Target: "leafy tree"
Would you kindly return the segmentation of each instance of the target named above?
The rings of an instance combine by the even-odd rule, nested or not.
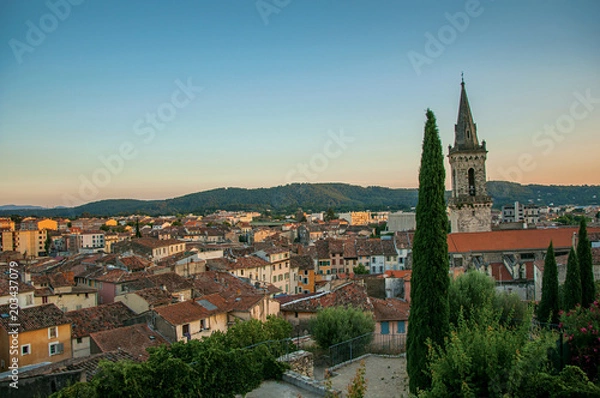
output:
[[[110,231],[110,227],[108,225],[104,224],[101,227],[100,225],[100,230],[107,232]]]
[[[472,319],[466,320],[460,315],[457,326],[452,326],[452,330],[444,348],[434,345],[430,345],[429,355],[430,363],[429,371],[432,378],[432,388],[418,396],[423,397],[507,397],[532,396],[520,394],[524,387],[529,385],[531,375],[547,369],[547,352],[554,347],[556,340],[555,333],[543,330],[530,330],[531,310],[527,311],[525,322],[516,327],[503,326],[499,315],[489,303],[474,313]]]
[[[148,361],[141,363],[126,361],[101,363],[99,373],[88,383],[78,383],[55,394],[55,398],[93,397],[203,397],[232,398],[237,394],[244,394],[259,386],[265,378],[280,378],[287,367],[275,359],[281,354],[277,345],[274,350],[272,344],[259,344],[251,348],[243,346],[248,342],[257,342],[289,336],[292,326],[281,318],[271,317],[264,324],[258,321],[252,321],[235,324],[227,333],[217,332],[201,340],[192,340],[186,343],[177,342],[169,346],[165,345],[149,349],[150,356]]]
[[[581,304],[582,292],[581,279],[580,275],[579,264],[575,250],[572,246],[568,258],[566,277],[563,289],[563,309],[566,311],[573,309],[579,304]]]
[[[52,247],[52,240],[50,236],[48,234],[47,236],[44,244],[44,248],[47,255],[49,255],[51,247]]]
[[[353,267],[353,270],[354,274],[360,275],[363,274],[369,274],[369,269],[366,267],[361,263],[360,263],[355,267]]]
[[[481,272],[472,270],[458,277],[450,282],[449,291],[449,301],[450,323],[456,326],[461,317],[467,321],[478,315],[482,308],[491,305],[494,314],[500,316],[499,320],[502,326],[515,326],[521,324],[526,315],[527,309],[527,304],[521,300],[517,294],[513,293],[500,292],[495,289],[495,282],[493,278]]]
[[[321,348],[326,349],[335,344],[361,336],[365,334],[374,332],[375,328],[375,321],[372,314],[354,308],[334,307],[329,307],[319,311],[316,316],[310,320],[309,324],[312,336]]]
[[[135,237],[137,238],[141,238],[142,236],[139,225],[139,219],[136,218],[135,227]]]
[[[329,207],[331,208],[328,208],[324,216],[324,220],[326,221],[330,221],[338,218],[334,212],[333,208]]]
[[[549,322],[554,324],[558,323],[559,302],[558,293],[558,272],[552,242],[551,242],[547,250],[544,266],[544,270],[542,282],[542,296],[539,305],[537,315],[539,321],[544,322]]]
[[[579,262],[580,275],[581,279],[581,305],[584,307],[588,307],[595,300],[595,290],[593,269],[591,248],[591,244],[588,237],[586,223],[585,219],[582,219],[580,225],[578,236],[577,251],[577,258]]]
[[[495,280],[484,273],[473,270],[459,276],[450,282],[448,293],[449,301],[449,322],[457,326],[461,311],[464,319],[469,320],[475,312],[480,310],[485,305],[491,303],[495,293]]]
[[[448,297],[449,279],[448,274],[449,270],[447,240],[447,219],[445,199],[445,174],[443,154],[435,117],[432,111],[428,109],[426,113],[427,119],[425,126],[422,155],[419,176],[419,193],[416,211],[416,229],[413,246],[413,267],[411,294],[411,307],[407,343],[407,369],[410,379],[410,392],[415,393],[420,389],[427,389],[431,382],[431,376],[427,371],[427,342],[441,346],[449,330],[449,306]]]

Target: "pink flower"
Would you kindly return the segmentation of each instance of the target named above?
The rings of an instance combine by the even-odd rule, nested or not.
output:
[[[585,334],[586,332],[587,334],[587,329],[584,327],[583,326],[580,330],[581,332]]]

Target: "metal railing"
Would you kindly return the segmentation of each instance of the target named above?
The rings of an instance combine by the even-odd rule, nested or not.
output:
[[[370,333],[333,345],[329,347],[329,366],[333,366],[343,362],[352,360],[366,354],[395,355],[399,355],[406,352],[406,334],[389,334]]]

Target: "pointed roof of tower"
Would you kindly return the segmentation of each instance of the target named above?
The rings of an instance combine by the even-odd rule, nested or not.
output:
[[[476,127],[472,115],[465,87],[464,79],[461,80],[461,92],[458,116],[456,125],[455,126],[455,139],[454,150],[460,150],[479,149],[480,147],[477,136]]]

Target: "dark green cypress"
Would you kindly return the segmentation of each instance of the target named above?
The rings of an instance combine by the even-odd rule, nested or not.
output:
[[[563,300],[564,310],[568,311],[575,308],[577,304],[581,304],[582,290],[580,272],[578,259],[574,248],[572,246],[568,258],[566,278],[563,290]]]
[[[547,250],[544,266],[544,271],[542,281],[542,296],[538,308],[537,317],[540,322],[558,323],[559,302],[558,291],[558,277],[557,266],[552,241]]]
[[[578,235],[577,252],[577,256],[579,263],[581,282],[581,305],[586,308],[595,300],[595,290],[593,270],[591,247],[591,244],[588,237],[585,217],[583,217],[581,221]]]
[[[418,203],[416,209],[416,229],[413,246],[413,260],[411,284],[411,305],[407,341],[407,369],[410,379],[409,386],[412,393],[429,388],[431,384],[431,377],[427,365],[428,348],[425,342],[429,337],[434,344],[442,346],[449,331],[449,305],[448,301],[449,273],[447,238],[447,216],[444,196],[445,188],[445,173],[442,149],[434,113],[428,109],[426,113],[427,120],[425,124],[419,180]]]

